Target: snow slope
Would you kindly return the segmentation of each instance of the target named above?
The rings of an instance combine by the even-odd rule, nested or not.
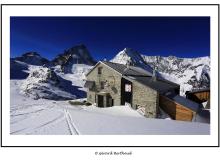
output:
[[[69,104],[68,101],[57,101],[42,99],[34,100],[28,97],[23,96],[20,92],[19,86],[21,85],[23,80],[11,80],[10,94],[11,98],[10,116],[10,133],[14,135],[20,134],[21,135],[27,134],[38,135],[76,135],[80,134],[87,135],[99,135],[103,134],[112,135],[116,134],[119,135],[137,135],[135,134],[146,135],[176,134],[185,135],[200,135],[209,134],[210,124],[185,122],[159,119],[148,119],[142,116],[136,111],[126,106],[118,106],[107,108],[99,108],[92,106],[74,106]]]
[[[73,64],[71,69],[71,73],[63,73],[60,65],[48,67],[44,66],[32,65],[16,60],[11,60],[10,75],[10,79],[22,79],[23,81],[20,88],[20,92],[25,95],[33,98],[34,99],[44,98],[48,99],[59,100],[81,98],[86,96],[84,85],[86,77],[86,75],[92,67],[92,66],[84,64]],[[32,59],[33,61],[33,56]]]
[[[85,96],[85,92],[78,89],[79,88],[78,86],[74,86],[71,81],[66,80],[57,75],[54,71],[46,67],[36,66],[32,66],[28,68],[30,73],[29,75],[22,83],[20,89],[20,93],[24,94],[26,96],[30,97],[34,99],[40,99],[40,98],[56,100],[65,100],[78,98],[83,97]]]
[[[56,74],[64,79],[65,79],[72,82],[72,85],[79,87],[79,91],[80,90],[86,91],[86,88],[83,87],[85,83],[86,79],[86,74],[91,70],[92,66],[84,64],[73,64],[72,66],[71,73],[65,73],[63,72],[59,69],[58,68],[62,67],[60,66],[56,66],[56,69],[54,70]]]

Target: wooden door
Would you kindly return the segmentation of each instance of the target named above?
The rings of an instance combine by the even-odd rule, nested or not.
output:
[[[98,95],[98,107],[104,107],[104,97],[102,95]]]

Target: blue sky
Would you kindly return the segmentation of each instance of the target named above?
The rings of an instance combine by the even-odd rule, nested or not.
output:
[[[49,59],[53,59],[56,55],[61,53],[66,49],[78,44],[85,44],[93,57],[97,60],[101,60],[105,58],[110,59],[114,57],[117,53],[127,47],[132,48],[145,55],[156,55],[167,56],[172,55],[180,57],[189,57],[210,56],[210,17],[11,17],[10,22],[10,51],[11,57],[19,56],[25,52],[34,51]]]

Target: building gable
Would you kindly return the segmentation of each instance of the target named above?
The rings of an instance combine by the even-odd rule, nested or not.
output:
[[[122,76],[122,74],[116,70],[102,62],[103,61],[99,61],[86,75],[87,76],[92,72],[93,72],[95,68],[96,68],[101,64],[102,64],[108,68],[112,70],[118,74]]]

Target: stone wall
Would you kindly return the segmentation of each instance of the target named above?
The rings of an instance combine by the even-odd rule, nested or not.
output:
[[[94,104],[95,96],[94,98],[95,92],[108,92],[114,100],[114,105],[121,105],[121,76],[120,74],[104,64],[100,63],[93,69],[87,77],[87,80],[91,81],[95,81],[95,87],[94,92],[89,91],[87,94],[87,99],[91,99],[91,100]],[[102,73],[100,74],[98,74],[98,68],[101,67],[102,67]],[[101,82],[105,82],[104,89],[101,89]],[[93,98],[89,98],[90,95],[94,97]]]
[[[88,91],[87,94],[87,98],[90,103],[95,103],[96,95],[96,93],[101,92],[105,92],[110,93],[110,95],[114,101],[114,105],[121,105],[121,75],[117,72],[104,64],[100,63],[90,73],[87,77],[87,80],[96,82],[95,83],[95,87],[92,91]],[[144,107],[145,109],[145,116],[149,118],[155,118],[157,115],[159,103],[159,96],[158,92],[133,80],[131,80],[132,84],[132,89],[133,93],[132,100],[132,107],[135,109],[139,107]],[[98,75],[98,68],[102,66],[102,73]],[[101,89],[101,82],[105,82],[105,84],[104,89]]]
[[[91,91],[87,91],[87,101],[91,103],[91,104],[95,103],[95,96],[96,96],[95,92]]]
[[[156,118],[158,110],[159,104],[159,96],[158,92],[148,87],[134,81],[133,82],[132,86],[133,88],[133,95],[132,104],[133,108],[144,107],[145,109],[145,116],[149,118]]]

